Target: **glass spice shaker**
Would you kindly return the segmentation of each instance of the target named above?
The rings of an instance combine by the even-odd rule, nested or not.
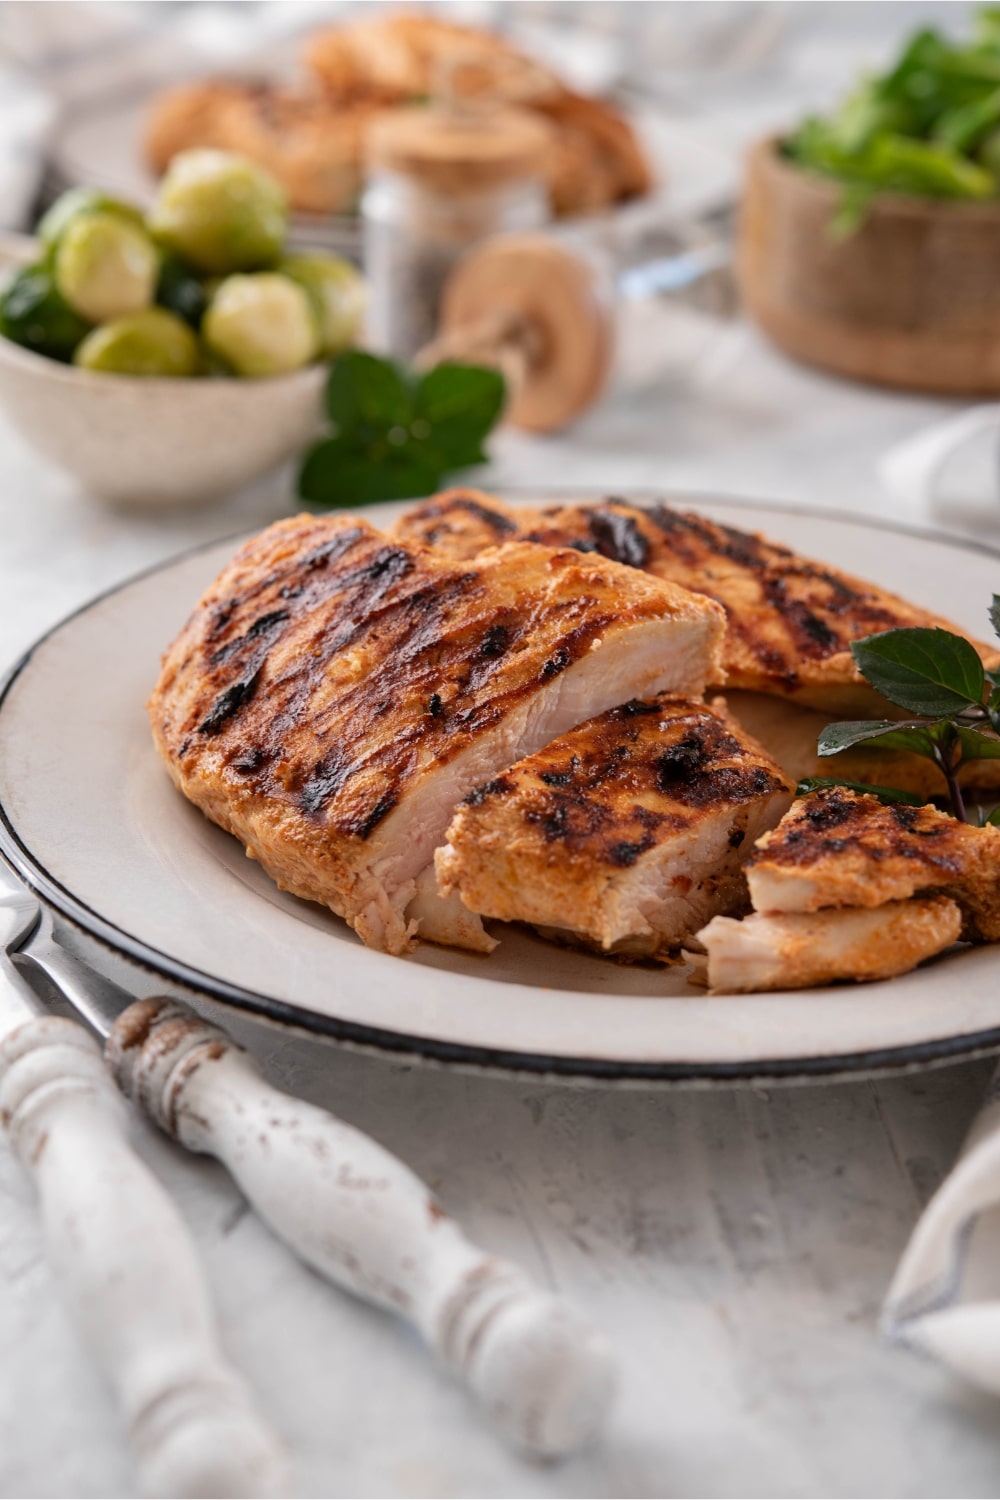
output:
[[[374,123],[368,138],[368,184],[362,200],[364,262],[370,293],[367,339],[378,352],[410,360],[437,333],[442,290],[454,266],[472,245],[497,233],[539,229],[551,217],[544,175],[551,141],[548,125],[534,114],[510,108],[485,108],[458,100],[444,107],[412,107],[383,112]]]

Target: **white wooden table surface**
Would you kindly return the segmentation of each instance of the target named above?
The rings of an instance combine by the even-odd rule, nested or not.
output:
[[[995,1404],[911,1357],[880,1346],[874,1327],[881,1297],[916,1215],[950,1164],[991,1069],[984,1061],[887,1081],[802,1088],[702,1092],[578,1089],[470,1076],[357,1056],[247,1024],[244,1034],[277,1082],[338,1111],[409,1160],[480,1240],[580,1301],[616,1340],[624,1373],[623,1398],[604,1447],[563,1467],[536,1469],[506,1454],[467,1404],[392,1320],[337,1295],[297,1263],[248,1212],[223,1173],[137,1126],[140,1148],[169,1184],[195,1234],[211,1278],[231,1354],[251,1379],[296,1454],[300,1494],[323,1496],[995,1495],[1000,1479],[1000,1414]],[[642,393],[621,391],[567,440],[534,441],[506,435],[496,444],[496,483],[680,487],[761,496],[907,519],[878,488],[873,462],[883,447],[944,407],[860,390],[791,367],[744,329],[732,335],[707,399],[664,379]],[[4,1496],[127,1495],[130,1485],[114,1416],[53,1295],[30,1195],[16,1163],[0,1148],[0,1491]],[[82,501],[67,482],[42,470],[8,430],[0,426],[0,655],[7,661],[45,627],[99,589],[196,541],[264,522],[290,506],[286,480],[198,517],[111,516]],[[968,522],[989,537],[987,514]],[[873,536],[870,571],[885,540]]]

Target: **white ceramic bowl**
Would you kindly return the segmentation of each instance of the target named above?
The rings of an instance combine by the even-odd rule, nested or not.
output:
[[[326,367],[318,364],[285,376],[259,380],[141,378],[90,372],[41,357],[0,337],[0,403],[12,425],[40,456],[73,476],[87,493],[115,504],[136,507],[197,504],[218,498],[258,478],[302,450],[319,432]]]
[[[0,403],[13,426],[42,457],[74,477],[88,494],[116,505],[136,508],[193,505],[217,499],[255,480],[303,450],[320,432],[326,366],[316,365],[289,375],[264,380],[139,378],[87,372],[37,355],[0,336]],[[0,285],[16,266],[33,263],[39,252],[38,242],[29,236],[0,231]]]

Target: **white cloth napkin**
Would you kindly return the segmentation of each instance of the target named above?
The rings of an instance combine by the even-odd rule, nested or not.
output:
[[[936,1358],[973,1383],[1000,1396],[1000,1068],[988,1089],[985,1105],[973,1125],[956,1165],[931,1201],[917,1225],[898,1268],[883,1309],[882,1331],[891,1341]]]

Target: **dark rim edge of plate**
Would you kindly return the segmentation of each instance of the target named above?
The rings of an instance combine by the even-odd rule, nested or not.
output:
[[[399,1058],[418,1056],[440,1064],[571,1081],[655,1083],[690,1083],[828,1081],[873,1072],[888,1073],[985,1054],[1000,1048],[1000,1026],[921,1043],[832,1055],[716,1063],[645,1062],[550,1055],[447,1042],[325,1016],[234,985],[186,965],[117,927],[60,884],[21,840],[9,816],[0,791],[0,853],[36,894],[91,938],[147,970],[222,1005],[323,1038]],[[959,552],[986,553],[1000,560],[1000,548],[914,526],[820,507],[805,511],[792,503],[754,498],[627,487],[632,498],[750,511],[756,507],[796,516],[806,516],[934,542]],[[185,560],[249,534],[245,528],[187,549],[112,585],[62,617],[33,642],[0,679],[0,716],[11,690],[39,648],[76,619],[118,593]],[[609,498],[610,489],[589,492],[582,486],[502,487],[496,493],[524,499]]]

